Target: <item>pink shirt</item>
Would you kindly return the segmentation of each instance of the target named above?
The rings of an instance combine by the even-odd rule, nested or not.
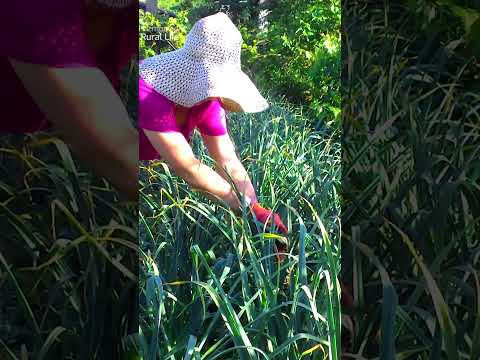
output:
[[[138,55],[138,1],[125,8],[113,10],[116,30],[115,35],[102,57],[95,55],[90,47],[87,32],[86,4],[84,0],[50,0],[46,1],[30,0],[6,1],[0,12],[0,76],[4,90],[2,94],[2,106],[0,110],[0,133],[17,133],[38,131],[51,126],[26,89],[9,62],[8,57],[24,62],[58,68],[97,67],[107,76],[117,91],[120,87],[120,72],[131,59]]]
[[[189,109],[187,114],[185,123],[181,126],[178,125],[175,115],[175,103],[171,101],[155,90],[139,76],[139,128],[159,132],[174,132],[181,133],[189,143],[193,132],[196,127],[203,134],[211,136],[219,136],[227,133],[225,112],[219,99],[211,100],[204,102]],[[139,156],[140,160],[149,160],[158,159],[159,155],[142,130],[139,130]]]

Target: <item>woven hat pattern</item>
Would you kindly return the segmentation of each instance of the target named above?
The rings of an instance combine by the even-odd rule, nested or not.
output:
[[[208,60],[217,64],[228,63],[236,65],[240,68],[240,53],[242,42],[241,34],[231,21],[229,21],[228,17],[222,13],[218,15],[200,19],[193,27],[187,37],[184,47],[185,51],[199,60]]]
[[[241,51],[242,39],[241,34],[225,13],[219,13],[203,18],[196,22],[188,34],[184,46],[177,50],[157,55],[144,60],[140,65],[140,76],[157,91],[172,101],[183,106],[189,107],[209,97],[222,97],[236,102],[244,112],[258,112],[266,109],[268,104],[248,77],[241,69]]]

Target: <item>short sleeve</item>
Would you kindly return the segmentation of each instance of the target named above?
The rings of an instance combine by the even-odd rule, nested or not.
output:
[[[168,99],[153,89],[141,78],[139,78],[139,127],[148,130],[160,132],[181,132],[176,121],[174,111],[174,104]]]
[[[219,99],[214,99],[216,100],[209,101],[203,104],[198,108],[196,116],[198,116],[199,120],[197,126],[201,133],[205,135],[212,136],[219,136],[223,135],[227,133],[226,117],[225,111],[222,106]]]

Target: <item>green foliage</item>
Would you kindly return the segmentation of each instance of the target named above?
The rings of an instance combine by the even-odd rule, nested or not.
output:
[[[467,1],[461,0],[441,0],[434,2],[422,0],[423,1],[407,1],[407,5],[411,12],[416,15],[419,27],[423,30],[432,33],[436,33],[452,35],[458,38],[463,37],[467,46],[464,50],[466,56],[480,56],[480,17],[480,5],[478,1],[474,0]]]
[[[95,359],[119,359],[125,353],[121,343],[128,335],[137,331],[137,313],[135,301],[137,292],[137,207],[131,204],[120,204],[117,193],[102,179],[96,178],[74,161],[68,147],[53,133],[40,133],[33,135],[3,136],[0,148],[0,226],[3,232],[0,247],[0,359],[65,359],[72,358]]]
[[[261,86],[270,90],[275,94],[284,96],[290,101],[299,105],[307,105],[314,118],[319,118],[329,126],[338,125],[340,105],[340,94],[339,90],[340,78],[340,6],[339,1],[324,1],[320,2],[304,1],[294,1],[277,1],[266,18],[268,23],[263,31],[257,31],[257,19],[252,19],[245,25],[240,27],[245,40],[245,55],[244,60],[250,72],[256,75],[259,80]]]
[[[472,51],[462,20],[442,4],[427,1],[410,2],[408,9],[396,2],[362,4],[346,1],[344,15],[346,31],[343,92],[349,95],[343,106],[342,240],[352,245],[342,247],[343,278],[352,278],[357,307],[352,315],[357,327],[353,340],[353,353],[362,358],[457,359],[463,358],[478,359],[480,286],[478,280],[480,242],[478,238],[480,209],[478,140],[480,136],[479,126],[480,89],[476,78],[480,64]]]
[[[166,41],[159,42],[140,40],[140,50],[141,58],[166,51],[170,51],[183,45],[185,35],[193,23],[200,18],[214,13],[222,9],[228,13],[241,32],[244,39],[242,58],[244,70],[264,93],[283,98],[296,105],[304,107],[311,119],[311,126],[318,129],[324,125],[333,129],[339,128],[340,109],[340,0],[316,2],[304,0],[292,2],[287,0],[276,1],[265,18],[267,22],[264,29],[260,28],[259,17],[262,8],[250,2],[241,3],[236,1],[205,1],[180,1],[168,8],[177,14],[178,19],[154,19],[153,15],[140,13],[140,33],[148,33],[149,28],[159,27],[167,29],[167,33],[173,35],[173,46]]]
[[[165,164],[159,161],[142,165],[140,175],[141,204],[140,208],[141,284],[141,327],[140,342],[144,359],[287,359],[337,359],[340,342],[339,286],[336,279],[340,269],[339,224],[340,201],[337,191],[340,175],[340,144],[322,132],[310,130],[307,119],[284,104],[274,104],[272,108],[260,115],[245,114],[232,116],[229,122],[230,130],[241,158],[251,176],[261,202],[281,212],[289,229],[289,254],[280,267],[275,260],[274,243],[284,239],[278,235],[265,232],[259,224],[255,224],[248,213],[237,216],[224,206],[213,203],[193,191],[180,179],[172,175]],[[194,145],[196,154],[207,164],[213,164],[197,136]]]
[[[187,27],[189,30],[189,23],[186,11],[181,11],[176,13],[176,17],[161,17],[157,18],[150,13],[146,13],[140,10],[139,25],[139,58],[142,59],[150,57],[162,52],[171,51],[183,46],[187,32]]]

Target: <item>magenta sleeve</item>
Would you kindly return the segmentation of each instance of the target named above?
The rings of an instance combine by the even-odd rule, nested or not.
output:
[[[173,103],[165,97],[156,91],[139,76],[139,119],[138,126],[143,129],[160,132],[181,132],[176,122]]]
[[[218,136],[223,135],[227,133],[227,129],[225,111],[222,106],[219,99],[215,99],[207,102],[198,108],[199,114],[199,121],[197,126],[201,133],[210,136]]]

